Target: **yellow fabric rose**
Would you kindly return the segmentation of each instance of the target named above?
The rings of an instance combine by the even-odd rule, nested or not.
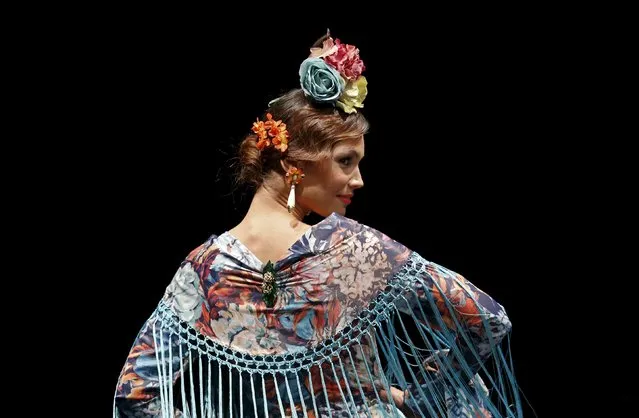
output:
[[[337,102],[337,106],[347,113],[352,113],[357,111],[356,108],[362,108],[364,99],[366,98],[367,92],[367,79],[363,76],[361,76],[355,80],[347,82],[343,93]]]

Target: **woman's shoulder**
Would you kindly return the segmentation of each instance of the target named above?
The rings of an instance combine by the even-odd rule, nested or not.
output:
[[[220,247],[219,234],[214,233],[208,237],[208,239],[191,250],[184,260],[192,263],[203,264],[211,264],[219,253],[220,251]]]
[[[385,242],[391,242],[396,244],[403,245],[398,241],[390,236],[384,231],[370,224],[365,223],[335,212],[331,215],[335,220],[334,225],[336,229],[343,229],[348,230],[355,234],[361,233],[378,237],[381,240]]]
[[[334,219],[330,223],[331,231],[339,237],[338,239],[349,239],[358,245],[364,245],[370,247],[372,252],[375,248],[386,253],[392,254],[400,258],[407,258],[412,251],[408,247],[378,228],[374,226],[334,212],[331,216]]]
[[[435,261],[426,258],[416,250],[409,247],[384,231],[376,227],[336,213],[334,213],[335,220],[334,225],[334,231],[350,231],[345,235],[350,235],[357,238],[359,242],[376,243],[376,247],[385,253],[391,255],[398,261],[405,261],[412,260],[411,266],[418,269],[424,269],[432,273],[460,278],[464,281],[464,277],[458,272]]]

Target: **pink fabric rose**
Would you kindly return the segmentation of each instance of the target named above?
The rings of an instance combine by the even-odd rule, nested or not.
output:
[[[335,68],[348,80],[356,80],[362,73],[365,69],[364,63],[359,56],[359,49],[352,45],[342,44],[339,39],[336,39],[334,45],[337,46],[337,51],[330,55],[324,57],[323,59],[329,64]]]

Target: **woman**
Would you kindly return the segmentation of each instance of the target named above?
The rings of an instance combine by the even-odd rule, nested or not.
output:
[[[503,307],[460,275],[428,260],[377,230],[346,217],[346,208],[364,183],[358,166],[365,154],[366,119],[358,111],[366,95],[366,81],[357,48],[326,36],[318,42],[300,68],[301,87],[271,102],[265,116],[255,122],[240,148],[240,181],[257,187],[245,219],[232,229],[211,237],[188,255],[179,268],[160,303],[140,331],[120,375],[115,395],[114,416],[242,416],[359,417],[521,416],[516,381],[499,345],[512,328]],[[325,218],[314,225],[304,224],[304,217],[312,211]]]

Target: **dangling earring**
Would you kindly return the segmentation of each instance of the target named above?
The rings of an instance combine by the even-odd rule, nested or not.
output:
[[[296,185],[300,183],[305,176],[305,175],[301,169],[295,167],[291,167],[286,174],[286,180],[290,185],[290,190],[287,203],[287,208],[290,214],[295,207],[295,193]]]

